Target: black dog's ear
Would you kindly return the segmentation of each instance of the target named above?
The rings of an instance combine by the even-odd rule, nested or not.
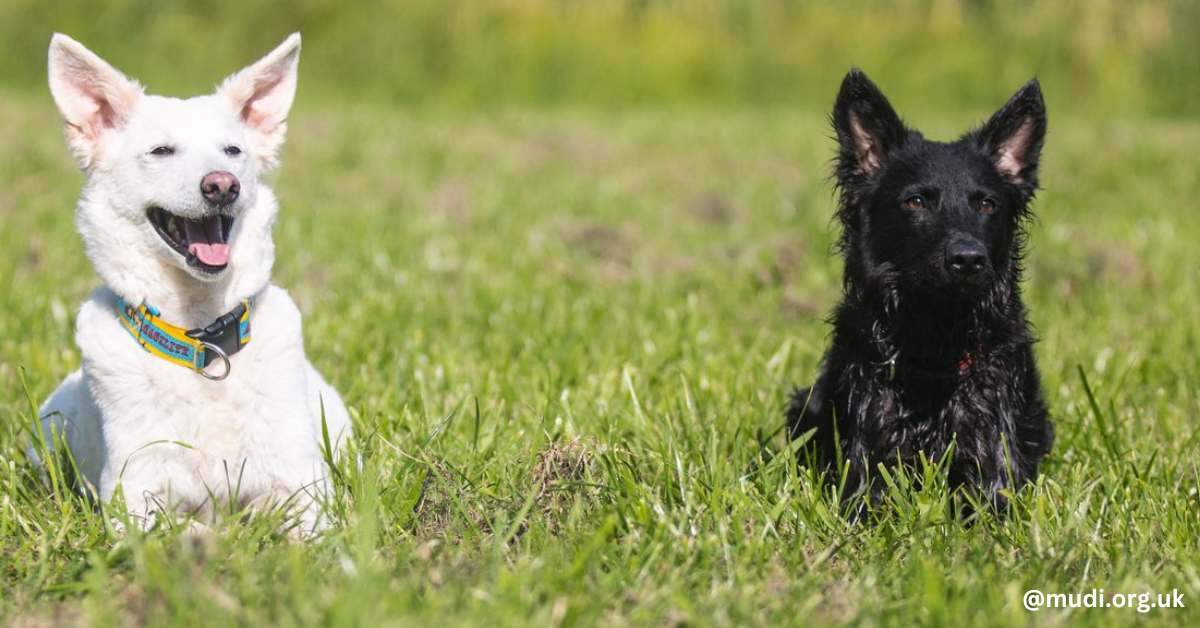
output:
[[[882,92],[861,70],[854,68],[843,79],[835,105],[832,118],[839,145],[838,172],[840,178],[857,175],[871,174],[879,169],[886,159],[888,153],[903,142],[908,131]]]
[[[997,111],[977,133],[977,141],[992,159],[1000,174],[1030,193],[1036,188],[1038,163],[1047,125],[1045,105],[1038,81],[1034,79],[1018,90],[1001,109]]]

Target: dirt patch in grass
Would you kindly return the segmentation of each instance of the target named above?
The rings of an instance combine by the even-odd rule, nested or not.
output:
[[[738,211],[723,195],[709,193],[693,199],[688,205],[688,212],[705,222],[713,224],[727,224]]]
[[[506,496],[499,497],[487,495],[445,461],[437,461],[429,465],[414,511],[412,533],[419,538],[447,538],[460,535],[462,531],[473,529],[489,534],[503,530],[494,530],[489,514],[503,511],[515,518],[532,496],[533,503],[526,517],[541,520],[549,533],[555,534],[561,530],[577,501],[587,507],[600,499],[603,487],[599,474],[599,458],[608,448],[591,441],[575,439],[570,441],[550,443],[534,455],[526,483],[517,482],[517,487],[525,486],[527,490],[516,490]],[[528,530],[528,519],[516,529],[515,538],[522,535]]]
[[[531,475],[531,482],[536,492],[534,498],[548,529],[553,533],[559,530],[576,500],[580,499],[584,505],[597,502],[603,487],[598,477],[599,456],[605,451],[605,447],[594,442],[575,439],[567,442],[550,444],[538,453]]]
[[[626,267],[629,262],[633,246],[632,237],[623,230],[613,226],[597,224],[588,224],[575,227],[569,235],[568,240],[573,247],[594,259],[613,262]]]
[[[568,226],[565,238],[571,248],[580,252],[587,258],[587,265],[594,277],[604,282],[619,283],[628,280],[631,275],[636,242],[629,230],[614,226],[598,224],[584,224]]]
[[[35,611],[24,612],[19,611],[4,624],[16,628],[51,628],[86,625],[80,601],[65,601],[41,606]]]
[[[466,478],[444,461],[436,461],[428,465],[417,502],[414,507],[413,532],[418,537],[444,538],[464,525],[477,528],[486,533],[491,531],[490,523],[485,515],[485,507],[489,499],[478,492]]]

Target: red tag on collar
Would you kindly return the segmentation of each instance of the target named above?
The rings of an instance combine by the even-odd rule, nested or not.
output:
[[[974,356],[970,352],[966,352],[957,364],[958,372],[961,374],[965,373],[972,365],[974,361]]]

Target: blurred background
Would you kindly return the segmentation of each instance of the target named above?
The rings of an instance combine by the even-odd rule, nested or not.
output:
[[[1102,115],[1144,114],[1179,116],[1195,114],[1200,96],[1200,3],[1183,0],[1144,1],[1088,0],[1071,1],[899,0],[892,2],[825,2],[761,0],[372,0],[350,3],[322,0],[273,3],[250,0],[81,1],[7,0],[0,7],[0,79],[6,87],[44,90],[44,57],[49,34],[56,29],[71,34],[160,93],[195,93],[206,89],[296,29],[305,36],[304,99],[369,100],[403,106],[529,104],[633,105],[698,101],[717,104],[826,107],[840,76],[853,64],[886,79],[888,94],[936,109],[992,107],[1033,74],[1042,79],[1052,110]]]

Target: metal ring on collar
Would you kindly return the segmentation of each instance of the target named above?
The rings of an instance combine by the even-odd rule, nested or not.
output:
[[[211,381],[220,381],[226,379],[229,375],[231,371],[231,363],[228,356],[220,347],[206,341],[201,341],[207,351],[212,351],[224,361],[225,368],[223,372],[217,376],[211,375],[203,368],[196,370],[200,375]]]

